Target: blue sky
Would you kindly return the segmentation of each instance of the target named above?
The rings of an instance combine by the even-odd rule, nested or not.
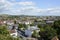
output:
[[[54,16],[60,16],[60,0],[0,0],[0,14],[5,14],[18,15],[32,15],[45,16],[51,16],[49,15]]]

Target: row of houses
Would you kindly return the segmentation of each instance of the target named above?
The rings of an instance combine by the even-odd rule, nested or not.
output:
[[[14,20],[0,20],[0,25],[1,25],[5,24],[10,25],[14,24]],[[32,24],[34,22],[29,20],[28,21],[24,21],[17,20],[16,19],[17,23],[24,24],[28,25],[26,24]]]
[[[30,26],[26,29],[24,31],[20,29],[18,30],[18,26],[8,26],[8,30],[10,30],[11,35],[13,36],[14,34],[16,36],[18,35],[18,32],[17,31],[23,31],[22,33],[25,34],[26,36],[31,37],[33,32],[35,30],[36,32],[39,32],[40,31],[39,28],[37,26]],[[24,32],[24,33],[23,32]]]
[[[30,21],[24,21],[20,22],[22,21],[17,21],[16,25],[15,23],[14,25],[14,21],[10,20],[11,21],[5,21],[5,25],[6,23],[8,27],[6,28],[10,31],[10,35],[14,37],[15,38],[22,36],[23,37],[27,38],[27,37],[31,38],[33,32],[35,29],[38,33],[39,29],[37,26],[38,25],[33,26],[29,26],[28,24],[32,24],[32,22]],[[23,24],[24,24],[28,25],[27,29],[24,30],[24,31],[18,28],[18,23]],[[33,39],[33,38],[32,37],[32,39]]]

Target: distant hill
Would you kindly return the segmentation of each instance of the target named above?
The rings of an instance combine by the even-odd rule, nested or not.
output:
[[[0,14],[0,16],[10,16],[7,14]]]

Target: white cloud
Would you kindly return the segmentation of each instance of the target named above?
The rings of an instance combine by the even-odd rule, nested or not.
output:
[[[35,3],[31,1],[18,2],[13,2],[13,3],[6,0],[0,0],[0,9],[1,9],[3,10],[0,10],[0,14],[1,13],[13,14],[17,15],[21,14],[30,15],[60,15],[59,12],[60,14],[60,8],[53,8],[41,9],[35,6]],[[12,0],[14,1],[16,0]]]
[[[32,2],[21,2],[18,4],[26,6],[27,5],[36,5]]]
[[[5,2],[5,0],[0,0],[0,2]]]

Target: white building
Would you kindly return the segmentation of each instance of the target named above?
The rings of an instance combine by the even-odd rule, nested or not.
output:
[[[17,30],[11,30],[10,33],[11,31],[10,35],[15,38],[17,38],[18,32],[17,34]]]

